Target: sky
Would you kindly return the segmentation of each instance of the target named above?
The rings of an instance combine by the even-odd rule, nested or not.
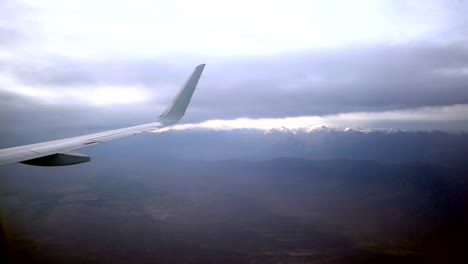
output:
[[[302,1],[180,1],[152,1],[148,0],[116,1],[2,0],[0,7],[0,136],[36,133],[35,139],[49,139],[152,121],[163,111],[195,66],[201,63],[207,64],[187,114],[178,128],[208,127],[213,128],[234,128],[314,127],[318,126],[432,130],[468,131],[468,27],[468,1],[445,0],[385,1],[381,0],[343,1],[330,0]]]

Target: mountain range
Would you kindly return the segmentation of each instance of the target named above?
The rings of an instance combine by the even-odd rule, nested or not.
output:
[[[234,159],[251,160],[262,160],[283,157],[293,157],[311,159],[343,159],[370,160],[391,163],[419,161],[450,165],[466,163],[468,155],[468,133],[452,133],[437,131],[368,130],[348,129],[340,130],[324,127],[309,129],[289,129],[285,128],[268,130],[248,129],[218,130],[199,129],[178,131],[172,130],[159,133],[153,139],[159,148],[152,149],[153,155],[162,156],[167,155],[180,158],[210,160]]]

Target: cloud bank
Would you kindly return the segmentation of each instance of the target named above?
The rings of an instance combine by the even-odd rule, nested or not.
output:
[[[0,10],[7,15],[1,17],[0,64],[0,119],[3,131],[15,127],[25,130],[62,127],[97,126],[117,127],[143,121],[152,121],[166,107],[194,66],[205,62],[207,66],[184,122],[198,123],[204,120],[259,119],[297,119],[308,123],[302,117],[323,117],[344,116],[349,120],[356,113],[366,113],[365,120],[374,113],[411,113],[415,108],[422,120],[416,120],[414,115],[402,114],[394,115],[403,120],[378,119],[381,127],[391,127],[400,121],[410,123],[406,119],[409,115],[416,128],[422,129],[460,121],[456,117],[443,113],[446,122],[424,118],[444,109],[455,109],[468,104],[468,54],[466,22],[466,2],[433,1],[361,1],[357,4],[329,1],[251,4],[243,1],[225,6],[211,1],[201,1],[197,6],[180,0],[169,3],[153,1],[137,3],[123,1],[116,3],[82,1],[72,4],[46,0],[33,3],[7,0],[0,3]],[[232,16],[234,10],[247,10],[243,20]],[[456,128],[465,128],[458,122]]]
[[[256,119],[242,118],[230,120],[210,120],[198,123],[177,125],[161,129],[154,132],[161,132],[173,130],[202,129],[224,130],[241,129],[258,129],[262,130],[283,129],[295,130],[299,129],[312,130],[325,127],[341,129],[360,129],[364,128],[379,129],[389,129],[393,127],[408,130],[417,130],[422,128],[433,129],[451,127],[451,131],[467,132],[468,117],[466,114],[468,111],[468,104],[439,107],[427,107],[411,109],[379,112],[359,112],[338,114],[319,116],[305,116],[282,118],[272,118]],[[392,123],[392,127],[384,126],[389,123]]]

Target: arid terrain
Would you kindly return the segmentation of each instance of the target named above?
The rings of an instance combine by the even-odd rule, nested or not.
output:
[[[42,263],[320,263],[454,263],[465,261],[468,186],[463,168],[437,166],[418,163],[383,165],[376,162],[340,160],[318,161],[285,158],[259,162],[235,161],[197,162],[164,160],[148,174],[146,166],[135,170],[126,169],[127,163],[111,169],[99,169],[89,166],[86,178],[75,175],[28,175],[18,178],[8,177],[9,188],[2,187],[2,221],[9,261],[13,263],[23,262]],[[20,186],[14,182],[28,182]]]

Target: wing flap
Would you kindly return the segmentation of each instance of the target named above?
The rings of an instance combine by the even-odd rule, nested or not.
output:
[[[40,147],[30,149],[30,151],[40,154],[45,154],[53,152],[60,151],[75,149],[81,147],[87,146],[92,144],[96,144],[98,142],[86,139],[85,140],[68,142],[68,141],[56,144],[48,145],[47,145]]]
[[[91,139],[93,142],[102,143],[118,139],[123,138],[129,136],[135,135],[143,133],[143,131],[133,131],[135,132],[130,132],[120,133],[104,136],[93,138]]]

